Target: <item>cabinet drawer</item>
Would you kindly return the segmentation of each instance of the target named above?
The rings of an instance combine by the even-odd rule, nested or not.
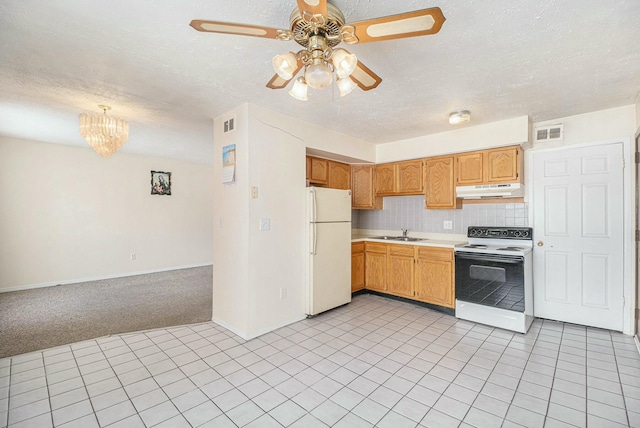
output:
[[[389,244],[388,246],[390,255],[405,256],[413,257],[414,255],[414,248],[413,246],[405,245],[397,245]]]
[[[386,253],[387,248],[387,244],[371,242],[365,242],[365,251],[368,252]]]
[[[365,247],[364,242],[354,242],[356,243],[352,243],[351,250],[352,248],[352,253],[360,253],[365,251]]]
[[[418,257],[431,260],[448,261],[453,261],[453,249],[441,248],[426,247],[422,247],[418,249]]]

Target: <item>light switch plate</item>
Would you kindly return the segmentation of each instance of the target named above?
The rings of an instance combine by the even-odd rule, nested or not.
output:
[[[261,218],[260,221],[260,230],[262,231],[266,231],[270,230],[270,219],[268,218]]]

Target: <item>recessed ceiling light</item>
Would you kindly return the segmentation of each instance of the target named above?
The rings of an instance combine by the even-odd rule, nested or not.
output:
[[[449,123],[452,125],[457,125],[465,123],[470,121],[470,112],[467,110],[458,110],[451,113],[450,114],[449,119]]]

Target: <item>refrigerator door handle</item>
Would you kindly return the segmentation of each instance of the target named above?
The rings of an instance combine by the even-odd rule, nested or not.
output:
[[[312,255],[316,255],[317,253],[317,225],[316,221],[317,217],[317,204],[316,193],[312,191],[313,199],[312,197],[313,211],[313,230],[312,228],[313,238],[312,240],[313,244],[313,249],[311,253]]]

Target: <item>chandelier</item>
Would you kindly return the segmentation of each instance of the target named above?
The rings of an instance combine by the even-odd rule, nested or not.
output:
[[[112,155],[124,145],[128,138],[129,134],[129,128],[128,124],[125,120],[107,116],[106,112],[112,108],[106,105],[99,105],[98,107],[103,110],[104,114],[100,115],[85,113],[79,115],[80,126],[79,129],[82,136],[93,149],[101,156],[106,158]]]
[[[327,38],[319,33],[308,38],[308,48],[297,53],[289,52],[283,55],[276,55],[272,61],[273,68],[281,79],[290,80],[299,69],[299,62],[305,67],[304,76],[297,79],[289,93],[293,97],[303,101],[307,101],[307,92],[309,86],[315,89],[322,89],[330,85],[333,81],[334,71],[337,77],[337,83],[341,97],[350,93],[357,85],[349,76],[354,72],[358,62],[357,57],[343,49],[332,49],[327,42]]]

